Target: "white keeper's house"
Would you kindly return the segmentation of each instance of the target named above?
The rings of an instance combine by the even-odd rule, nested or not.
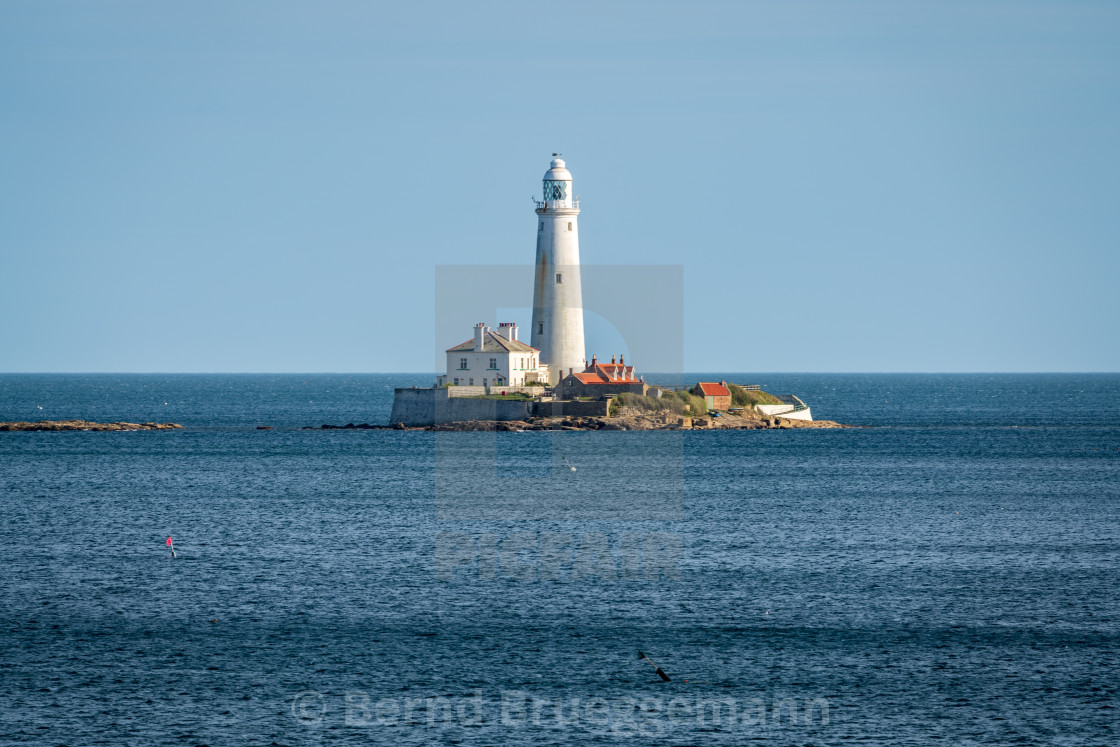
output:
[[[518,340],[518,327],[513,322],[500,323],[498,331],[491,330],[484,322],[475,325],[473,338],[447,350],[447,363],[446,374],[437,378],[437,386],[520,386],[535,382],[548,383],[548,367],[541,362],[538,349]]]

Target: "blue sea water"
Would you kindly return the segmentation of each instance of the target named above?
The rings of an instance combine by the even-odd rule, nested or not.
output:
[[[818,418],[872,427],[835,430],[651,433],[451,433],[300,430],[305,425],[387,422],[394,387],[429,384],[429,375],[0,375],[0,420],[82,419],[180,422],[182,432],[0,434],[0,741],[47,745],[560,744],[979,744],[1106,745],[1120,742],[1120,375],[765,375],[704,373],[803,397]],[[661,683],[639,648],[672,677]],[[178,558],[169,558],[166,536],[174,535]]]

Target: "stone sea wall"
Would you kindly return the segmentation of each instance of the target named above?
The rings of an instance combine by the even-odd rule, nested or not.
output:
[[[450,397],[446,388],[432,389],[397,388],[390,418],[390,424],[402,423],[407,426],[422,426],[464,421],[505,421],[524,420],[532,416],[535,402],[528,400],[479,399],[463,397]]]

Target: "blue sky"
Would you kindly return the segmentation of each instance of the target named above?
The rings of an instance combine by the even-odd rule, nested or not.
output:
[[[0,17],[0,371],[431,371],[434,350],[461,340],[433,340],[436,265],[532,263],[536,234],[531,202],[553,151],[564,152],[582,200],[581,253],[587,265],[684,265],[684,360],[687,371],[1120,371],[1117,176],[1120,166],[1120,4],[1101,2],[814,2],[638,3],[102,2],[4,2]]]

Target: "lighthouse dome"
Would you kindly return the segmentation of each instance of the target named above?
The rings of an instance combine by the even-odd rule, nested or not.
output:
[[[547,181],[572,181],[572,174],[566,168],[565,161],[558,157],[552,160],[550,165],[551,167],[542,178]]]

